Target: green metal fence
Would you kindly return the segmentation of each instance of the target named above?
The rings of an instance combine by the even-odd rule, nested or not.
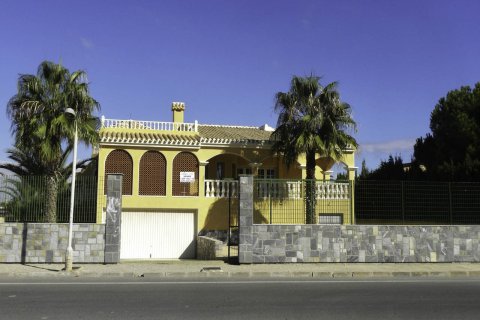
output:
[[[476,224],[480,224],[480,182],[437,182],[415,181],[380,181],[360,180],[355,183],[355,215],[357,224]]]
[[[254,223],[259,224],[305,224],[307,221],[306,217],[307,211],[307,188],[310,188],[314,197],[313,203],[314,211],[313,223],[330,224],[347,224],[352,223],[352,200],[351,196],[352,186],[349,181],[289,180],[277,179],[254,179]]]
[[[47,222],[46,205],[48,177],[40,176],[0,176],[0,216],[4,217],[6,222]],[[98,186],[97,177],[77,175],[76,180],[74,211],[74,222],[83,223],[92,223],[96,222]],[[56,222],[63,223],[69,220],[71,190],[71,185],[69,180],[60,180],[58,184],[58,189],[56,203]],[[100,197],[98,203],[103,207],[104,197]]]

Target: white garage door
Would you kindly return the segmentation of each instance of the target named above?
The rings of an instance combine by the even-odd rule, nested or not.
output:
[[[195,258],[195,217],[194,213],[184,212],[129,212],[122,212],[120,259],[164,259]]]

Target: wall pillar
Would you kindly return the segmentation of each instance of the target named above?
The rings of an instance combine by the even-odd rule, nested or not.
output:
[[[239,264],[249,264],[253,262],[253,239],[252,235],[253,215],[253,175],[241,175],[239,178],[239,254]]]
[[[350,189],[351,187],[350,194],[350,198],[351,218],[351,224],[355,224],[356,223],[355,218],[355,207],[354,205],[355,203],[354,199],[355,195],[355,183],[356,173],[357,167],[348,167],[348,177],[350,184]]]
[[[122,201],[122,186],[123,174],[109,174],[107,177],[107,195],[106,212],[105,241],[105,264],[115,264],[119,262],[120,258],[121,221]]]

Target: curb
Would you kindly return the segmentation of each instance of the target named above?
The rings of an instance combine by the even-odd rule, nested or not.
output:
[[[476,271],[469,272],[465,271],[435,272],[421,272],[415,271],[413,272],[171,272],[145,273],[137,276],[148,279],[157,278],[304,278],[317,278],[340,279],[365,278],[443,278],[466,277],[480,277],[480,272]]]
[[[12,272],[0,273],[0,278],[24,278],[28,277],[41,278],[45,278],[49,277],[56,278],[67,278],[71,277],[78,278],[137,278],[154,279],[177,278],[299,278],[303,279],[312,278],[334,279],[397,278],[437,278],[435,279],[444,278],[467,277],[480,278],[480,271],[448,271],[444,272],[432,271],[390,272],[373,271],[369,272],[284,272],[275,271],[277,272],[227,271],[173,272],[150,272],[146,273],[122,272],[114,272],[102,273],[75,271],[70,274],[64,271],[58,271],[56,272],[41,272],[19,273]]]

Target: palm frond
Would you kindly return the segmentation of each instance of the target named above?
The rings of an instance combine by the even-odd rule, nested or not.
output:
[[[306,77],[294,76],[291,81],[289,92],[278,92],[275,96],[275,109],[278,113],[277,127],[271,136],[274,141],[272,151],[283,154],[286,165],[292,164],[301,154],[315,154],[332,157],[336,160],[340,159],[344,150],[348,147],[357,147],[356,140],[347,132],[356,130],[356,122],[352,119],[350,105],[341,101],[337,82],[332,82],[323,87],[320,83],[320,77],[312,75]],[[307,166],[312,166],[311,160]]]

